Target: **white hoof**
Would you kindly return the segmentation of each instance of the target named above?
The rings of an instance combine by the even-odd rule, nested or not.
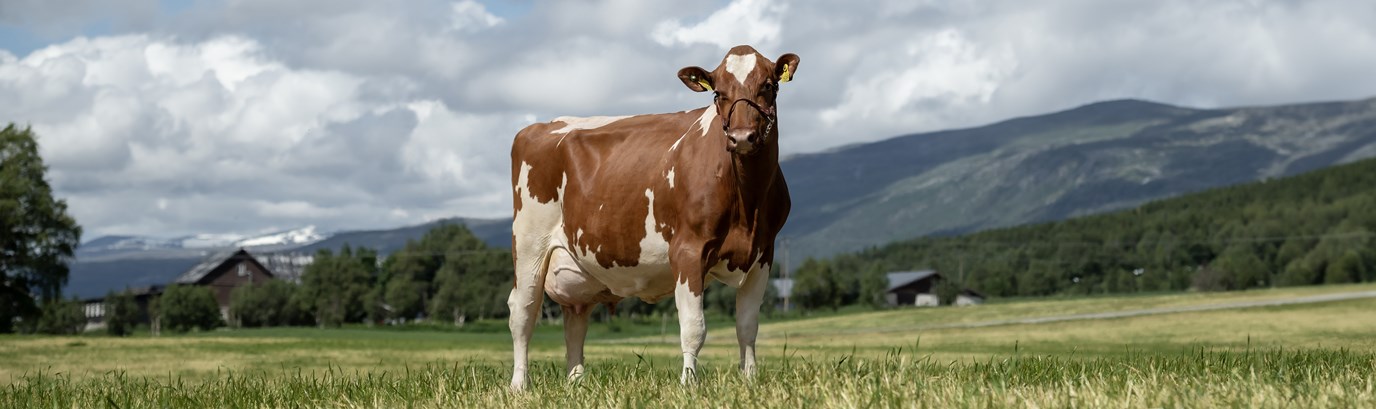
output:
[[[569,370],[568,378],[569,382],[578,382],[583,378],[584,374],[584,369],[583,365],[577,365]]]

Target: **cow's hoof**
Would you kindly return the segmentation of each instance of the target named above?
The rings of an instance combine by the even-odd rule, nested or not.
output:
[[[695,369],[693,368],[684,368],[680,379],[681,385],[686,386],[692,386],[697,384],[698,382]]]

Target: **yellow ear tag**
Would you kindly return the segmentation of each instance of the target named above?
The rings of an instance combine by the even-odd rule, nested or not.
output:
[[[780,82],[789,82],[791,79],[791,73],[789,64],[784,64],[783,72],[780,78]]]
[[[698,82],[700,85],[708,91],[712,91],[713,89],[709,82],[704,79],[699,79]]]

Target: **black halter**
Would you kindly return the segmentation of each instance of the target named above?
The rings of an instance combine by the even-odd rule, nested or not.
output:
[[[723,134],[725,135],[729,129],[730,120],[738,103],[743,102],[758,111],[766,120],[766,127],[764,133],[761,137],[763,141],[767,141],[767,139],[772,132],[776,122],[776,110],[772,107],[767,108],[763,107],[751,100],[744,98],[740,98],[731,103],[726,114],[723,118],[722,123]]]

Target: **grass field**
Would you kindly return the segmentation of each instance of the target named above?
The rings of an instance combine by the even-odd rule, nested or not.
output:
[[[299,328],[222,331],[160,338],[0,336],[0,407],[338,407],[568,406],[573,407],[711,406],[978,407],[1376,407],[1376,299],[1140,316],[1128,318],[966,328],[933,328],[941,325],[1081,313],[1205,305],[1231,301],[1281,299],[1325,293],[1374,290],[1376,285],[1319,287],[1220,294],[1187,294],[1014,301],[974,307],[844,313],[767,322],[761,329],[762,373],[751,382],[736,374],[736,345],[729,320],[712,322],[699,386],[685,388],[678,385],[679,356],[674,326],[643,325],[611,332],[605,324],[594,324],[588,349],[588,377],[574,385],[562,380],[562,336],[557,326],[541,325],[535,338],[531,392],[508,394],[510,342],[502,323],[481,323],[462,332]]]

